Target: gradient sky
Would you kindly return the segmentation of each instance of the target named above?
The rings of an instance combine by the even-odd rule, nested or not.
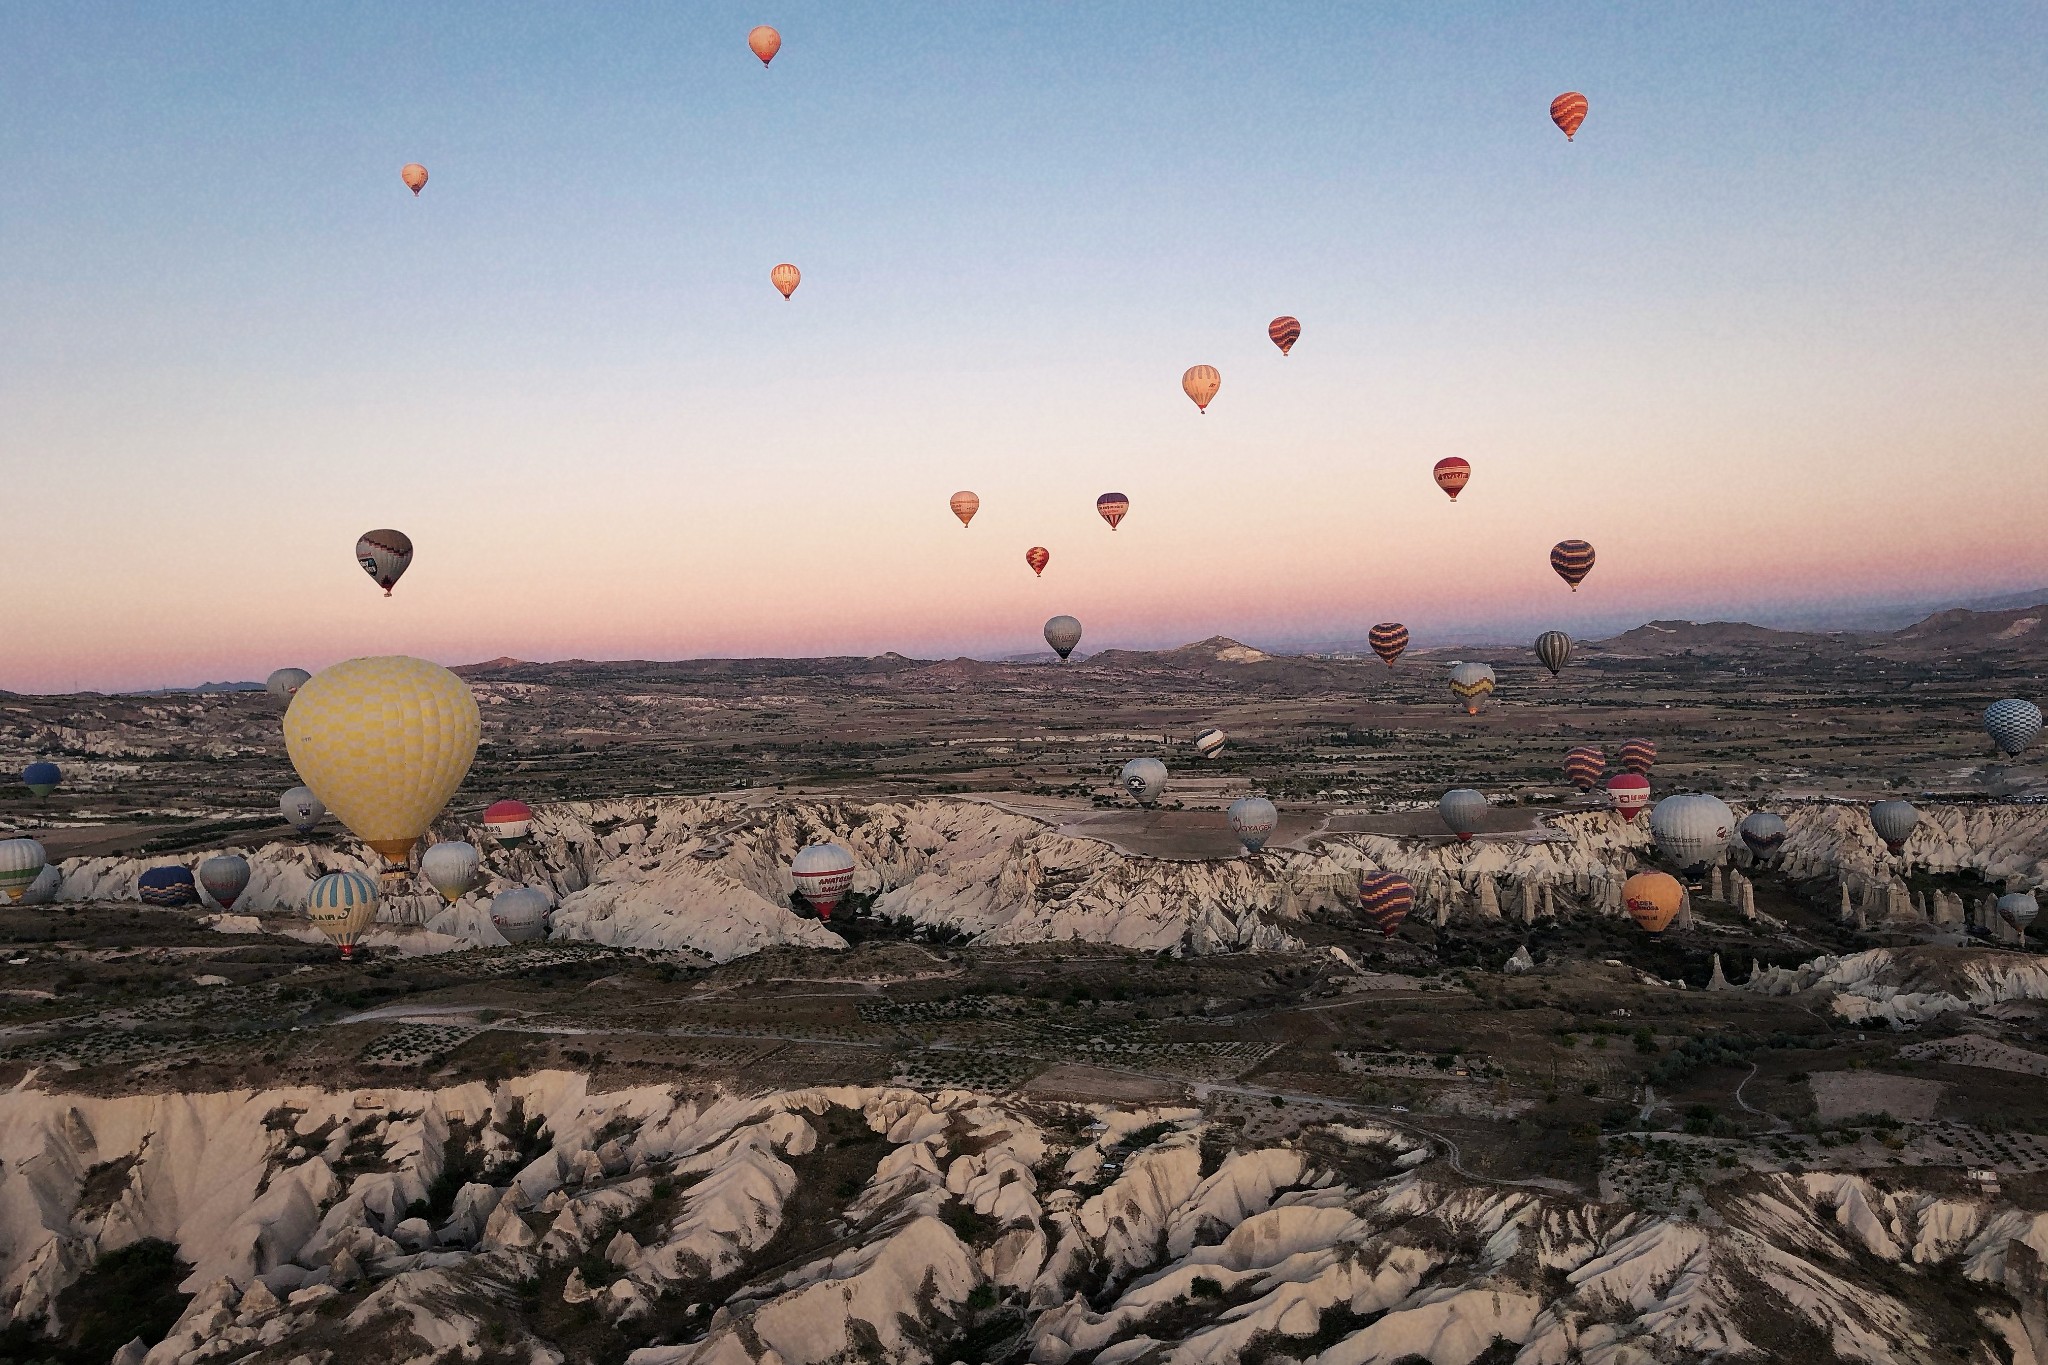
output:
[[[2038,4],[1008,5],[493,4],[14,5],[0,12],[0,439],[10,510],[0,687],[35,691],[181,684],[401,650],[439,659],[1027,651],[1050,613],[1078,614],[1091,649],[1229,634],[1258,643],[1353,638],[1391,618],[1428,640],[1982,593],[2048,583],[2048,10]],[[387,524],[411,533],[419,556],[388,602],[352,561],[356,535]],[[1600,565],[1575,597],[1546,568],[1547,547],[1568,535],[1595,542]],[[1224,387],[1204,418],[1178,389],[1188,364],[1218,365]],[[1548,122],[1548,101],[1573,88],[1592,103],[1575,145]],[[1469,457],[1476,478],[1455,507],[1429,481],[1434,460]],[[1304,339],[1284,361],[1264,335],[1276,313],[1299,315]],[[1105,489],[1131,495],[1131,517],[1112,535],[1092,509]],[[744,46],[761,21],[785,35],[772,70]],[[945,507],[960,486],[984,499],[969,531]],[[789,303],[766,278],[785,259],[805,273]],[[417,201],[397,175],[413,159],[433,174]],[[1021,559],[1035,543],[1053,552],[1042,580]]]

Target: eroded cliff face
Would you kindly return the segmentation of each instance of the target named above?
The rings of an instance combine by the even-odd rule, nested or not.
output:
[[[147,1237],[177,1246],[192,1300],[165,1340],[126,1358],[170,1365],[272,1350],[385,1360],[564,1358],[550,1332],[598,1333],[638,1365],[806,1365],[855,1358],[924,1363],[998,1346],[1036,1361],[1233,1362],[1253,1353],[1347,1365],[1413,1358],[1462,1365],[1505,1341],[1527,1365],[1655,1359],[1774,1355],[1821,1341],[1851,1360],[2048,1360],[2040,1290],[2048,1217],[1990,1199],[1916,1187],[1911,1172],[1755,1175],[1720,1187],[1708,1225],[1542,1191],[1468,1183],[1446,1168],[1429,1138],[1394,1127],[1314,1124],[1290,1141],[1233,1148],[1200,1110],[1048,1107],[970,1092],[846,1087],[739,1096],[648,1087],[596,1093],[578,1073],[550,1072],[491,1086],[332,1092],[308,1089],[96,1097],[20,1089],[0,1098],[0,1301],[15,1319],[60,1316],[61,1294],[101,1256]]]
[[[781,944],[832,950],[845,944],[828,926],[790,912],[789,861],[802,845],[826,838],[845,844],[857,857],[854,892],[873,897],[873,911],[1003,944],[1080,941],[1186,954],[1287,947],[1289,922],[1352,891],[1360,871],[1391,869],[1415,883],[1418,914],[1435,918],[1533,914],[1621,914],[1619,887],[1651,848],[1645,821],[1623,822],[1604,810],[1559,814],[1532,836],[1473,841],[1336,834],[1256,857],[1184,862],[1134,856],[984,801],[938,799],[906,802],[791,801],[760,804],[711,799],[649,798],[541,806],[528,846],[499,848],[479,829],[444,824],[430,838],[467,838],[485,851],[484,884],[453,908],[417,890],[388,897],[379,921],[424,927],[402,940],[414,952],[499,942],[484,910],[491,894],[518,884],[544,887],[557,899],[552,932],[561,939],[692,952],[720,962]],[[2048,806],[1928,806],[1905,854],[1914,866],[1940,871],[1968,870],[2024,888],[2048,874]],[[1782,862],[1792,876],[1843,878],[1864,897],[1893,877],[1862,807],[1807,802],[1783,808],[1791,828]],[[241,915],[296,914],[313,879],[337,868],[374,871],[377,861],[345,837],[311,842],[279,842],[247,850],[253,878],[234,910]],[[139,873],[164,860],[86,858],[65,863],[60,900],[131,899]],[[1731,844],[1729,862],[1747,863],[1747,852]]]

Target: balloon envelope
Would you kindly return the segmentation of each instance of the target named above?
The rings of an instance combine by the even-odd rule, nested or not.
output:
[[[771,26],[761,25],[751,30],[748,39],[749,48],[766,68],[780,49],[781,42],[779,32]]]
[[[1294,316],[1284,315],[1273,319],[1269,325],[1268,333],[1269,337],[1285,356],[1291,353],[1291,348],[1298,340],[1301,334],[1301,324]]]
[[[230,910],[249,883],[251,870],[246,858],[235,854],[221,854],[206,859],[199,866],[197,878],[206,895],[224,910]]]
[[[1578,92],[1567,92],[1556,97],[1551,103],[1550,114],[1554,123],[1571,141],[1582,124],[1588,111],[1588,102],[1585,96]]]
[[[1199,733],[1194,740],[1194,746],[1199,755],[1205,759],[1214,759],[1218,757],[1226,745],[1227,735],[1222,729],[1212,727]]]
[[[1369,643],[1374,653],[1380,657],[1390,669],[1409,644],[1409,633],[1404,624],[1388,622],[1374,625],[1369,632]]]
[[[1640,773],[1624,772],[1610,778],[1606,785],[1610,806],[1627,821],[1632,822],[1637,814],[1649,803],[1650,785],[1648,779]]]
[[[1049,552],[1043,547],[1033,547],[1026,551],[1025,558],[1027,563],[1032,569],[1035,575],[1041,576],[1049,561]]]
[[[1468,842],[1479,829],[1489,807],[1489,802],[1482,792],[1471,789],[1452,789],[1444,794],[1439,803],[1439,813],[1445,824],[1461,842]]]
[[[513,846],[524,841],[529,835],[533,814],[531,808],[523,801],[507,798],[495,802],[483,812],[482,822],[487,832],[501,843]]]
[[[0,839],[0,893],[4,893],[10,900],[20,901],[25,890],[35,881],[46,865],[47,857],[44,848],[38,841],[28,838]]]
[[[1550,562],[1553,569],[1575,592],[1578,585],[1590,574],[1595,562],[1595,550],[1587,541],[1573,539],[1559,542],[1551,551]]]
[[[1595,746],[1578,746],[1567,750],[1564,760],[1564,773],[1573,785],[1582,792],[1589,791],[1598,784],[1605,771],[1604,752]]]
[[[352,870],[327,874],[314,882],[308,893],[306,911],[308,919],[342,949],[343,958],[352,958],[354,946],[359,936],[374,921],[378,898],[377,886],[370,878]]]
[[[1468,715],[1477,715],[1496,686],[1495,673],[1488,664],[1473,662],[1462,662],[1452,669],[1448,681],[1448,686],[1456,698],[1463,704]]]
[[[1082,637],[1082,627],[1078,619],[1070,615],[1058,615],[1049,619],[1044,626],[1044,638],[1062,660],[1067,659]]]
[[[771,283],[786,299],[790,298],[801,279],[801,274],[798,268],[792,264],[782,263],[771,269]]]
[[[407,163],[401,170],[402,181],[412,192],[417,197],[429,179],[428,170],[421,163]]]
[[[2036,896],[2029,892],[2014,892],[1999,896],[1994,906],[1998,914],[2017,929],[2023,931],[2037,918],[2039,907]]]
[[[302,687],[285,716],[284,727],[289,758],[306,785],[351,832],[394,864],[400,865],[464,779],[474,757],[480,733],[480,709],[463,680],[439,665],[403,655],[353,659],[327,668]]]
[[[1433,471],[1434,481],[1454,502],[1468,483],[1471,475],[1471,466],[1467,460],[1459,457],[1447,457],[1436,462]]]
[[[1872,805],[1870,812],[1870,819],[1874,830],[1894,855],[1901,851],[1919,820],[1918,812],[1910,803],[1902,800],[1888,800]]]
[[[31,882],[19,893],[19,903],[25,905],[47,904],[54,901],[61,887],[62,877],[57,865],[46,863]]]
[[[386,528],[366,532],[359,539],[356,549],[356,557],[360,565],[390,597],[394,585],[407,570],[414,553],[412,542],[404,533]]]
[[[287,704],[297,691],[312,675],[305,670],[291,667],[274,670],[266,680],[265,689],[268,694]]]
[[[1120,771],[1120,783],[1140,805],[1149,806],[1155,803],[1166,787],[1168,776],[1167,768],[1158,758],[1142,757],[1129,760]]]
[[[491,920],[502,936],[512,943],[528,942],[545,937],[548,929],[547,921],[553,907],[546,893],[535,888],[522,886],[505,891],[493,898],[490,908]]]
[[[970,524],[980,505],[980,500],[974,492],[967,490],[962,490],[953,494],[949,500],[951,510],[965,528]]]
[[[1220,389],[1220,372],[1210,365],[1195,365],[1183,373],[1183,390],[1203,413]]]
[[[1707,794],[1685,793],[1669,796],[1658,802],[1651,812],[1650,823],[1653,837],[1664,854],[1683,870],[1701,869],[1718,861],[1734,833],[1736,823],[1731,809],[1720,798]]]
[[[1361,916],[1386,938],[1391,938],[1408,916],[1413,906],[1414,894],[1411,882],[1395,873],[1382,871],[1361,874],[1359,886]]]
[[[281,795],[279,804],[282,816],[302,834],[310,833],[326,813],[326,808],[314,794],[303,785],[289,789]]]
[[[480,856],[478,849],[466,841],[441,841],[430,846],[421,857],[420,872],[423,879],[451,905],[474,887],[478,879]]]
[[[1644,871],[1631,876],[1624,884],[1622,893],[1625,909],[1638,926],[1651,933],[1659,933],[1668,927],[1680,909],[1683,899],[1683,888],[1676,878],[1662,871]]]
[[[1620,766],[1623,771],[1647,776],[1654,764],[1657,753],[1657,747],[1654,742],[1641,738],[1633,738],[1625,741],[1620,750]]]
[[[1099,496],[1096,502],[1097,513],[1115,530],[1126,515],[1130,505],[1127,496],[1118,492],[1109,492]]]
[[[46,761],[37,761],[29,764],[22,771],[21,778],[24,785],[37,797],[46,797],[61,783],[61,770],[53,763]]]
[[[827,919],[850,887],[855,868],[855,861],[851,851],[830,842],[808,846],[798,851],[792,863],[792,876],[797,889],[819,914],[820,919]]]
[[[1271,801],[1261,796],[1249,795],[1235,800],[1227,810],[1227,821],[1248,852],[1260,852],[1277,824],[1277,810]]]
[[[171,908],[189,906],[198,902],[198,892],[194,876],[190,869],[180,865],[164,865],[147,869],[137,879],[137,897],[146,904]]]
[[[1983,726],[2000,751],[2008,757],[2016,756],[2030,745],[2041,734],[2043,727],[2043,713],[2038,705],[2020,698],[2009,698],[1992,703],[1983,714]]]
[[[1746,815],[1737,826],[1738,833],[1755,858],[1764,859],[1775,855],[1789,832],[1784,819],[1772,812],[1757,810]]]
[[[1534,651],[1539,660],[1555,677],[1568,663],[1574,647],[1570,638],[1565,632],[1552,630],[1544,632],[1538,636],[1534,644]]]

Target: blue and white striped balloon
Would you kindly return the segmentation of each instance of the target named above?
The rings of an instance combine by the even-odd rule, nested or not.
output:
[[[2040,734],[2043,728],[2043,714],[2039,706],[2023,699],[2008,698],[1990,704],[1983,714],[1983,726],[1998,748],[2008,757],[2015,756],[2030,745]]]

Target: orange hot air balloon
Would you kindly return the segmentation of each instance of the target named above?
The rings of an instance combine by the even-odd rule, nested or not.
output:
[[[1584,120],[1588,111],[1588,102],[1585,96],[1577,92],[1568,92],[1558,96],[1551,102],[1550,113],[1554,123],[1571,141]]]
[[[1627,913],[1641,928],[1650,933],[1660,933],[1669,926],[1679,911],[1682,902],[1683,888],[1676,878],[1662,871],[1644,871],[1631,876],[1624,884],[1622,895]]]
[[[412,192],[417,197],[429,179],[428,170],[420,163],[407,163],[401,170],[402,181]]]
[[[781,43],[779,32],[771,26],[761,25],[752,29],[748,37],[748,44],[754,55],[760,59],[765,67],[769,65],[779,50]]]
[[[1049,552],[1043,547],[1032,547],[1026,552],[1025,559],[1033,570],[1035,575],[1041,576],[1049,560]]]
[[[949,503],[952,512],[960,521],[963,527],[967,527],[978,510],[980,503],[978,496],[971,491],[961,490],[951,496]]]
[[[1197,365],[1188,369],[1183,376],[1183,390],[1204,414],[1208,405],[1215,397],[1220,387],[1220,374],[1214,367],[1207,365]]]
[[[1468,461],[1459,457],[1447,457],[1435,463],[1433,470],[1433,479],[1454,503],[1459,494],[1468,483],[1471,475],[1471,467]]]
[[[1282,352],[1283,357],[1290,354],[1292,346],[1299,340],[1301,333],[1301,325],[1298,319],[1287,315],[1283,315],[1272,320],[1269,326],[1269,337]]]
[[[799,269],[792,264],[784,263],[776,265],[771,271],[771,282],[787,300],[800,283],[801,275]]]

